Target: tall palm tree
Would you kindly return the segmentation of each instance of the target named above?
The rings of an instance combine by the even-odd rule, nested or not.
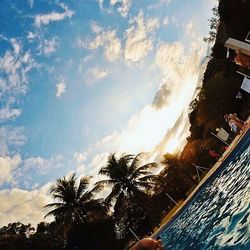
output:
[[[114,209],[121,207],[124,200],[124,198],[138,202],[142,201],[142,197],[145,197],[145,193],[151,188],[153,184],[153,180],[155,176],[148,170],[157,166],[157,163],[149,163],[142,166],[139,165],[140,159],[143,154],[139,154],[135,156],[128,154],[123,155],[119,158],[116,157],[115,154],[110,154],[106,166],[102,167],[98,174],[109,176],[108,179],[97,182],[96,187],[109,185],[112,189],[110,193],[106,198],[106,202],[110,204],[113,200],[115,203]]]
[[[89,183],[90,177],[85,177],[81,178],[78,185],[75,174],[72,174],[68,179],[65,177],[57,179],[56,184],[51,188],[50,193],[56,201],[46,205],[45,208],[54,208],[44,216],[46,217],[53,215],[55,219],[65,224],[73,224],[82,222],[86,222],[86,217],[90,212],[94,211],[105,212],[105,208],[101,199],[94,199],[94,194],[100,190],[97,186],[91,190],[87,190]]]

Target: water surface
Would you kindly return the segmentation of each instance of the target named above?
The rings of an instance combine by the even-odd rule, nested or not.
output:
[[[248,132],[221,166],[205,183],[186,206],[179,212],[175,218],[158,233],[164,243],[164,249],[188,249],[192,250],[199,249],[205,250],[212,249],[241,249],[250,250],[250,157],[250,129]]]

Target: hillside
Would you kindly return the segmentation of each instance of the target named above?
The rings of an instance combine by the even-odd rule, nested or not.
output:
[[[240,71],[250,75],[250,70],[237,65],[226,58],[227,51],[224,45],[225,41],[230,37],[243,41],[250,29],[250,20],[249,16],[250,10],[250,1],[226,0],[221,0],[218,7],[219,19],[218,29],[214,46],[212,50],[212,54],[206,70],[204,74],[203,83],[199,94],[197,98],[190,106],[192,111],[189,113],[191,127],[190,128],[191,133],[187,144],[181,154],[181,159],[185,162],[190,163],[198,159],[204,164],[208,162],[200,156],[209,146],[221,153],[223,149],[222,144],[215,138],[211,137],[211,132],[221,126],[229,132],[231,131],[224,119],[224,114],[233,113],[237,113],[240,118],[244,120],[249,116],[250,110],[250,94],[245,92],[242,99],[237,99],[236,96],[242,83],[243,76],[235,72]]]

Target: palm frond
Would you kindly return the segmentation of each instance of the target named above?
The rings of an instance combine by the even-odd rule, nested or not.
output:
[[[78,187],[76,197],[78,200],[82,195],[85,190],[86,190],[89,183],[89,181],[90,177],[83,177],[82,179],[81,177]]]
[[[153,168],[157,168],[155,167],[159,166],[155,163],[150,163],[146,164],[137,168],[132,174],[132,178],[136,178],[142,175],[148,174],[152,174],[151,173],[149,170],[149,169]]]
[[[43,217],[45,218],[52,215],[55,216],[61,216],[65,213],[64,212],[68,210],[67,206],[62,206],[64,207],[59,207],[52,210]]]
[[[64,203],[51,203],[49,204],[48,204],[42,207],[45,207],[43,208],[57,207],[61,207],[67,205]]]
[[[92,192],[94,194],[98,193],[105,187],[101,184],[99,184],[95,183],[95,186],[89,191]]]
[[[130,168],[130,172],[133,173],[138,167],[138,165],[140,161],[140,159],[143,155],[143,153],[140,153],[138,154],[134,157],[132,162],[129,168]]]
[[[146,175],[139,178],[138,179],[139,182],[150,182],[150,181],[154,182],[156,178],[156,175],[152,174],[148,174],[150,175]]]
[[[113,199],[116,199],[123,190],[121,189],[121,185],[115,184],[117,185],[114,185],[110,194],[106,197],[105,201],[109,204],[111,203]]]
[[[111,153],[113,154],[110,154],[107,161],[107,165],[102,167],[99,172],[99,174],[104,175],[109,175],[110,171],[111,173],[112,171],[117,164],[117,159],[116,161],[115,153]]]
[[[114,185],[116,182],[115,181],[111,179],[106,179],[108,180],[102,180],[95,183],[95,185],[99,186],[102,187],[100,186]]]

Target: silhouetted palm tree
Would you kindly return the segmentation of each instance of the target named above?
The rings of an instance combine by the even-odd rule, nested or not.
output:
[[[153,184],[153,180],[155,176],[148,170],[158,165],[155,163],[149,163],[139,167],[140,158],[142,154],[139,154],[135,156],[129,154],[123,155],[119,158],[116,158],[115,154],[111,154],[108,159],[107,165],[101,168],[99,174],[105,175],[109,177],[109,179],[103,180],[96,183],[97,187],[107,185],[112,187],[112,191],[106,198],[106,202],[110,204],[113,201],[115,201],[114,209],[121,207],[124,200],[124,198],[135,201],[142,202],[142,197],[145,197],[145,193],[150,190]]]
[[[51,187],[50,193],[56,201],[46,205],[45,208],[55,208],[48,213],[47,213],[45,217],[52,215],[55,216],[56,219],[64,224],[71,224],[75,223],[86,222],[86,217],[89,213],[94,211],[101,212],[105,213],[105,208],[101,199],[94,199],[94,194],[100,190],[97,186],[91,190],[87,190],[89,183],[90,177],[85,177],[81,178],[78,185],[76,178],[74,173],[67,179],[64,177],[57,180],[55,185]]]

